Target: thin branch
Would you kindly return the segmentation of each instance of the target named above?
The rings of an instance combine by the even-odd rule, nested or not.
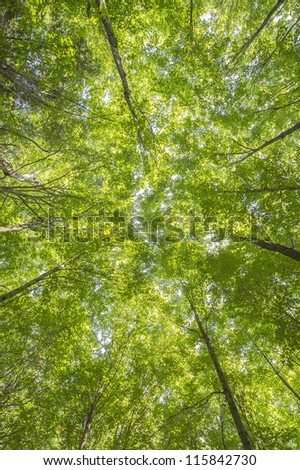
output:
[[[2,127],[1,130],[5,132],[9,132],[17,136],[25,139],[31,142],[35,145],[42,151],[46,153],[51,153],[54,151],[45,149],[43,147],[34,140],[15,131],[4,127]]]
[[[272,58],[275,53],[279,47],[280,44],[277,44],[277,45],[273,50],[269,56],[260,64],[258,66],[260,69],[264,67]],[[283,37],[281,41],[281,43],[285,40],[288,35],[300,21],[300,17],[298,17],[298,18],[291,26]]]
[[[275,111],[280,110],[293,105],[299,103],[300,103],[300,99],[293,101],[284,105],[276,107],[271,107],[255,111],[257,112],[255,113],[270,111]]]
[[[7,300],[9,300],[20,294],[24,293],[24,291],[28,293],[28,288],[36,284],[40,284],[43,281],[48,277],[60,271],[69,265],[75,263],[83,255],[84,251],[82,251],[73,258],[68,260],[64,262],[60,265],[53,268],[47,272],[45,272],[33,279],[16,288],[9,292],[7,292],[0,296],[0,301],[1,303]]]
[[[278,0],[278,1],[270,11],[264,20],[259,27],[255,32],[245,43],[239,50],[232,60],[231,62],[235,62],[244,50],[248,49],[253,42],[259,35],[268,24],[270,20],[279,8],[284,4],[284,0]]]
[[[300,185],[296,186],[278,187],[273,187],[255,188],[249,189],[229,190],[223,190],[220,192],[224,193],[243,194],[250,193],[271,192],[295,191],[300,191]]]
[[[252,342],[253,344],[262,356],[272,368],[275,374],[282,382],[291,392],[298,400],[300,400],[300,396],[286,380],[281,374],[273,363],[261,349],[254,340],[253,338],[246,330],[242,329],[242,330],[249,338]]]
[[[193,40],[193,16],[194,4],[194,0],[190,0],[190,41],[192,44]]]
[[[241,143],[237,141],[233,138],[232,137],[232,141],[235,143],[239,146],[245,149],[246,150],[252,150],[252,148],[250,147],[248,147]]]
[[[192,409],[201,407],[207,404],[210,399],[213,396],[217,394],[221,394],[224,395],[224,392],[222,391],[215,391],[204,397],[206,398],[201,399],[192,405],[186,406],[185,406],[177,413],[167,418],[167,422],[168,421],[178,416],[182,413],[184,412]]]
[[[247,153],[241,158],[233,162],[229,163],[229,165],[234,165],[238,163],[240,163],[244,161],[250,157],[263,150],[267,147],[273,144],[278,141],[283,139],[288,136],[297,131],[300,130],[300,121],[293,126],[285,131],[281,132],[280,134],[258,147],[253,149],[249,152]]]

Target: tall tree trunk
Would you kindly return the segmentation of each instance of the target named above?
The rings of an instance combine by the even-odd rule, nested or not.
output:
[[[230,385],[225,373],[222,368],[219,361],[216,353],[211,341],[205,329],[193,303],[189,296],[187,295],[188,300],[201,334],[202,336],[219,379],[235,425],[237,431],[241,441],[244,448],[248,450],[253,449],[250,437],[244,425],[235,401]]]
[[[112,381],[110,378],[106,384],[102,377],[100,377],[98,386],[94,394],[93,399],[90,403],[87,412],[85,416],[84,425],[84,429],[80,441],[79,446],[79,450],[85,449],[91,430],[93,424],[94,418],[97,412],[99,402],[110,385]]]
[[[134,107],[132,102],[131,93],[128,83],[126,75],[119,52],[117,39],[114,32],[107,9],[105,0],[97,0],[97,4],[100,11],[102,21],[106,34],[107,39],[112,53],[113,58],[121,80],[125,99],[137,129],[139,137],[142,140],[139,127],[138,118]]]
[[[25,283],[19,287],[15,289],[0,296],[0,303],[10,299],[21,293],[28,288],[38,283],[48,277],[63,269],[68,265],[76,261],[81,255],[79,255],[73,259],[66,262],[56,267]]]

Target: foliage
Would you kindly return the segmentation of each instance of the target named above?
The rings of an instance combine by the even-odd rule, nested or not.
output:
[[[130,1],[6,0],[1,11],[1,124],[0,186],[1,200],[1,290],[2,326],[1,364],[2,447],[6,449],[236,449],[245,447],[228,395],[216,367],[217,358],[253,449],[296,449],[300,447],[299,252],[299,120],[299,6],[294,2],[278,2],[278,9],[269,17],[276,1],[192,1],[180,0]]]

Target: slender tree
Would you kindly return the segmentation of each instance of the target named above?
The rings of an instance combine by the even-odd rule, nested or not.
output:
[[[50,277],[62,270],[71,264],[75,263],[79,258],[80,258],[81,254],[72,259],[67,261],[36,277],[20,286],[10,291],[5,293],[0,296],[0,301],[1,303],[7,300],[9,300],[31,287]]]
[[[206,331],[202,322],[191,299],[190,295],[186,293],[187,298],[196,321],[200,332],[209,354],[221,384],[223,391],[225,397],[231,413],[234,422],[236,427],[237,432],[243,445],[244,449],[253,449],[253,445],[249,435],[243,422],[235,399],[228,380],[224,371],[221,366],[214,347],[209,336]]]

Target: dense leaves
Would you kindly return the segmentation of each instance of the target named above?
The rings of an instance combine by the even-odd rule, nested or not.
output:
[[[6,0],[1,10],[0,65],[1,105],[0,142],[1,246],[1,277],[0,296],[2,321],[1,368],[2,445],[4,449],[295,449],[300,447],[299,263],[300,259],[299,202],[300,57],[299,40],[299,7],[294,1],[162,1]]]

